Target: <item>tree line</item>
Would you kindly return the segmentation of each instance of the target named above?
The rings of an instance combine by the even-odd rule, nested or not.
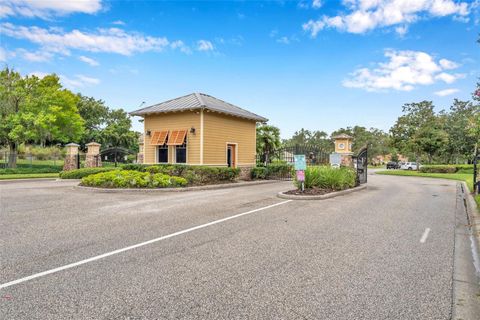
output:
[[[269,153],[288,145],[314,145],[328,153],[334,152],[333,136],[343,133],[353,136],[353,153],[357,152],[363,147],[368,145],[369,160],[372,162],[377,156],[384,156],[391,155],[393,161],[400,154],[407,157],[412,161],[418,161],[424,163],[468,163],[472,161],[480,136],[480,84],[477,84],[477,88],[469,101],[454,99],[452,104],[448,110],[435,111],[435,107],[432,101],[425,101],[408,103],[402,106],[402,113],[388,132],[375,128],[368,128],[361,126],[356,126],[337,129],[329,136],[325,131],[301,129],[295,132],[290,138],[282,140],[280,136],[280,130],[274,126],[268,125],[262,125],[257,128],[257,153],[262,154]]]
[[[104,101],[74,93],[63,87],[58,76],[54,74],[47,75],[41,78],[34,75],[23,76],[14,70],[7,67],[0,71],[0,145],[8,147],[10,155],[9,166],[14,168],[16,159],[15,154],[20,144],[35,144],[43,146],[61,145],[70,142],[77,142],[83,146],[87,143],[93,141],[101,143],[103,147],[123,147],[129,149],[138,149],[138,142],[139,134],[131,129],[131,119],[127,112],[122,109],[113,109],[106,106]]]

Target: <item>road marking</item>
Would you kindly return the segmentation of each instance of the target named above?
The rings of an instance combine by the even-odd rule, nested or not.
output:
[[[58,272],[82,265],[127,251],[131,250],[180,235],[217,224],[250,214],[268,209],[293,201],[294,200],[287,200],[267,206],[231,216],[193,227],[153,239],[147,241],[109,252],[63,266],[38,273],[29,276],[5,283],[0,285],[0,289],[6,288],[18,284],[41,277]]]
[[[425,243],[430,231],[430,228],[426,228],[420,240],[420,243]]]

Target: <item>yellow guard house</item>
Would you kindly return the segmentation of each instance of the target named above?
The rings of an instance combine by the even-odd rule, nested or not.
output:
[[[144,108],[129,113],[135,116],[140,116],[144,118],[144,131],[143,164],[178,164],[237,167],[251,168],[256,164],[256,123],[269,121],[263,117],[206,94],[200,93],[194,93]]]

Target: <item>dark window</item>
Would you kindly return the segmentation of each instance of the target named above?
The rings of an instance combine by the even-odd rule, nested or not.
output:
[[[186,145],[185,141],[182,145],[178,145],[174,148],[176,148],[176,163],[186,163],[187,158],[186,153]]]
[[[158,162],[161,163],[168,163],[168,146],[164,144],[158,147]]]

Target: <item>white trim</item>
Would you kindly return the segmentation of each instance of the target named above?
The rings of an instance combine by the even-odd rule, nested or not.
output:
[[[204,157],[204,109],[202,108],[200,112],[200,165],[203,165]]]
[[[226,165],[228,168],[228,145],[235,145],[235,164],[234,168],[238,167],[238,143],[230,142],[226,142],[225,157],[226,155]]]

